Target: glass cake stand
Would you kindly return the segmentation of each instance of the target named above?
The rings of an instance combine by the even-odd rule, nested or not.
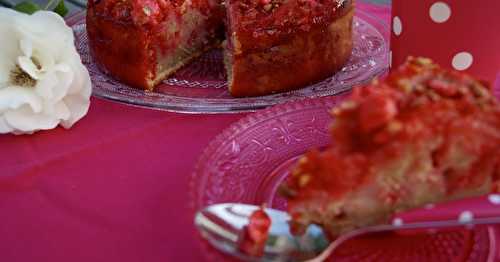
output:
[[[251,111],[277,104],[309,97],[320,97],[341,94],[356,85],[362,84],[387,71],[388,67],[388,44],[383,36],[388,31],[388,27],[380,20],[358,10],[354,20],[354,50],[351,58],[341,71],[322,81],[294,91],[272,95],[248,98],[232,98],[227,90],[227,85],[221,50],[212,50],[180,70],[176,74],[165,80],[152,92],[145,91],[133,88],[122,83],[103,73],[94,62],[89,50],[85,21],[85,13],[83,12],[67,19],[68,24],[74,29],[76,46],[84,64],[89,71],[92,80],[94,96],[126,104],[154,109],[188,113],[225,113]]]

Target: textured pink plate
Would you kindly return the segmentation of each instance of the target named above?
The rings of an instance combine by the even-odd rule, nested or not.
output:
[[[81,13],[67,20],[75,32],[76,46],[84,64],[88,68],[93,84],[93,95],[110,100],[127,104],[155,109],[189,113],[219,113],[251,111],[273,105],[306,97],[319,97],[339,94],[348,90],[353,86],[366,82],[387,71],[388,63],[388,45],[383,35],[387,34],[388,29],[384,22],[358,10],[354,22],[354,49],[350,60],[341,71],[322,81],[291,92],[251,98],[234,98],[229,96],[221,50],[216,50],[208,53],[180,70],[157,87],[154,92],[145,92],[126,85],[105,74],[98,68],[89,52],[84,13]]]
[[[266,202],[272,208],[282,209],[286,208],[286,201],[276,194],[277,188],[287,175],[290,167],[299,156],[311,148],[320,148],[329,145],[330,141],[328,127],[332,120],[327,111],[343,97],[331,97],[305,100],[281,105],[255,113],[234,124],[217,137],[208,147],[200,158],[192,177],[191,191],[194,210],[198,210],[210,204],[228,202],[238,202],[259,205]],[[369,235],[346,242],[334,254],[334,261],[489,261],[494,251],[493,228],[477,228],[473,230],[456,230],[429,234],[403,235],[385,234]],[[204,245],[206,254],[214,261],[221,261],[221,255]]]

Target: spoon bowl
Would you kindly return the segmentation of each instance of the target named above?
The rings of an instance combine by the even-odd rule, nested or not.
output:
[[[474,213],[475,217],[471,219],[463,219],[463,212],[456,214],[456,212],[446,213],[440,212],[436,209],[430,210],[423,209],[417,211],[418,215],[423,215],[429,219],[420,219],[413,214],[413,220],[403,214],[403,219],[398,218],[396,223],[367,227],[352,231],[340,236],[331,243],[321,228],[312,224],[301,237],[291,234],[289,224],[290,216],[285,212],[269,208],[263,209],[271,220],[271,226],[268,233],[268,237],[262,256],[257,257],[246,254],[239,249],[240,237],[245,227],[249,222],[249,218],[254,211],[261,209],[258,206],[234,203],[224,203],[209,206],[198,212],[195,217],[195,224],[203,237],[214,247],[227,254],[245,261],[324,261],[339,247],[347,241],[362,235],[389,232],[396,235],[422,234],[422,232],[431,232],[444,229],[454,230],[484,225],[500,224],[500,210],[494,205],[487,203],[488,206],[480,205],[474,210],[466,212]],[[495,246],[494,230],[487,228],[490,239],[489,255],[485,261],[495,261]],[[424,215],[423,213],[435,214],[434,216]]]
[[[317,256],[329,246],[329,241],[320,227],[313,225],[309,227],[304,235],[300,236],[295,236],[290,233],[290,229],[288,223],[290,219],[289,215],[283,211],[267,208],[265,210],[271,220],[271,225],[263,256],[258,258],[247,255],[240,251],[238,245],[239,237],[245,226],[249,224],[249,218],[252,213],[260,208],[256,206],[252,205],[228,203],[212,205],[198,212],[195,218],[195,224],[204,238],[211,244],[221,251],[247,261],[302,261],[311,259]]]

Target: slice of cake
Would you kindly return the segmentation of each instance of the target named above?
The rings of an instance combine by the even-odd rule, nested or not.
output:
[[[119,80],[132,86],[150,90],[169,75],[207,50],[219,45],[223,34],[223,24],[224,10],[220,0],[90,0],[88,4],[87,19],[87,29],[90,48],[95,61],[106,71]]]
[[[385,222],[395,212],[421,206],[425,204],[484,194],[498,189],[498,181],[500,173],[500,105],[490,92],[488,86],[467,75],[442,69],[427,59],[412,59],[389,76],[387,80],[373,83],[366,87],[356,88],[350,98],[332,111],[334,121],[331,130],[333,141],[332,146],[324,151],[313,150],[301,158],[284,187],[288,203],[288,209],[293,219],[293,227],[298,233],[311,223],[321,225],[333,236],[361,227]]]
[[[230,93],[236,97],[265,95],[300,88],[330,76],[342,67],[347,61],[351,54],[353,45],[352,38],[352,23],[354,11],[354,1],[348,0],[227,0],[227,38],[225,48],[225,62],[227,71]]]

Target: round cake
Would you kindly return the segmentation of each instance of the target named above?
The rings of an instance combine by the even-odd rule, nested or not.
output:
[[[354,11],[354,0],[228,0],[224,2],[217,0],[97,0],[88,2],[87,27],[90,49],[97,64],[111,76],[133,87],[151,90],[159,83],[181,67],[208,50],[219,47],[225,38],[224,53],[230,93],[235,97],[256,96],[296,89],[323,79],[335,73],[346,63],[352,51],[352,23]]]

